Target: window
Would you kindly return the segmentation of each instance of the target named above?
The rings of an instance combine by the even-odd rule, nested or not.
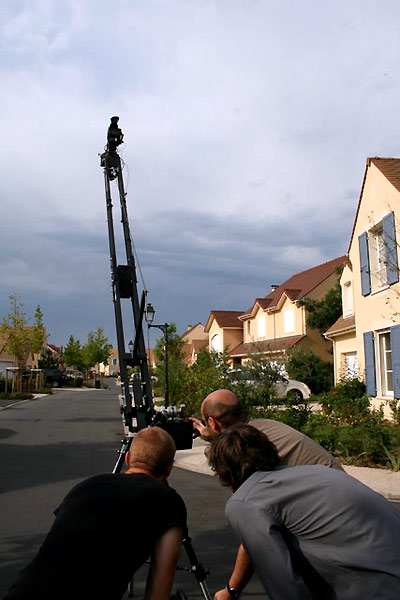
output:
[[[357,352],[348,352],[343,354],[343,374],[346,379],[352,379],[358,376],[358,369]]]
[[[290,309],[286,309],[284,312],[284,332],[287,333],[293,333],[295,328],[294,310],[295,309],[291,308]]]
[[[348,280],[342,287],[342,295],[343,315],[344,317],[352,315],[354,313],[353,296],[352,282]]]
[[[382,222],[379,225],[369,232],[368,241],[369,249],[370,267],[371,291],[374,292],[387,285],[385,242],[383,236]]]
[[[266,321],[264,315],[262,315],[258,317],[257,322],[257,331],[258,339],[265,339],[266,337]]]
[[[372,396],[392,397],[400,398],[400,325],[396,325],[389,328],[378,331],[371,331],[363,333],[364,339],[365,367],[366,392]]]
[[[118,364],[118,360],[117,359],[113,359],[112,361],[112,365],[115,366]]]
[[[216,352],[222,352],[222,339],[220,334],[216,334],[212,337],[211,342],[211,348]]]
[[[379,360],[378,363],[380,379],[381,394],[384,396],[393,396],[393,379],[392,356],[390,333],[390,330],[377,333],[377,340]]]
[[[395,220],[394,213],[392,212],[384,216],[381,222],[367,232],[362,233],[359,237],[360,267],[361,275],[362,291],[363,297],[386,286],[391,285],[399,281],[399,271],[397,251]]]

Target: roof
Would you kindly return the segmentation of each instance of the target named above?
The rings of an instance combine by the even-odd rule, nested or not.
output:
[[[326,279],[335,272],[336,269],[344,265],[346,258],[345,254],[337,258],[300,272],[292,276],[262,299],[257,298],[247,313],[243,313],[243,317],[248,316],[252,311],[256,303],[260,305],[264,310],[276,308],[283,294],[293,301],[303,298]]]
[[[368,157],[366,160],[366,165],[362,184],[357,208],[350,239],[348,252],[350,252],[350,248],[353,240],[355,228],[359,212],[367,175],[369,167],[373,164],[377,167],[388,181],[400,192],[400,158],[392,158]]]
[[[188,328],[184,333],[179,336],[182,338],[183,338],[186,336],[200,325],[204,330],[204,325],[200,322],[199,321],[196,325],[188,327]]]
[[[214,319],[221,328],[235,328],[242,329],[242,324],[239,320],[239,318],[243,313],[243,311],[218,311],[212,310],[209,317],[205,327],[205,332],[209,332],[211,324]]]
[[[347,333],[355,332],[355,317],[353,314],[352,316],[346,317],[340,316],[334,324],[326,331],[324,335],[329,338],[333,337]]]
[[[292,336],[283,338],[271,339],[258,342],[241,343],[229,352],[230,357],[241,357],[253,353],[266,352],[264,353],[275,352],[282,352],[294,346],[307,336],[301,335],[299,336]]]

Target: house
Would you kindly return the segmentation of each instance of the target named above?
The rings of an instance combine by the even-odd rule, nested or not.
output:
[[[119,374],[119,356],[117,348],[111,348],[108,360],[108,364],[104,366],[104,363],[99,363],[98,367],[98,371],[101,375],[108,376],[115,376]]]
[[[310,329],[307,324],[307,312],[305,307],[298,304],[301,299],[307,298],[319,300],[336,284],[340,276],[338,269],[342,268],[346,257],[342,256],[293,275],[281,285],[274,285],[265,297],[255,299],[253,305],[246,311],[211,311],[205,330],[209,335],[209,348],[218,351],[228,348],[233,366],[245,363],[249,354],[263,352],[270,360],[283,361],[288,350],[294,347],[311,350],[324,361],[332,360],[331,346],[318,330]]]
[[[208,345],[209,351],[222,352],[226,349],[230,350],[238,346],[243,340],[243,325],[239,318],[243,313],[243,311],[220,311],[212,310],[210,314],[204,329],[208,336],[209,340]]]
[[[280,361],[284,359],[288,350],[295,347],[302,349],[312,350],[317,356],[326,361],[332,360],[331,348],[318,330],[310,329],[307,324],[307,309],[298,302],[306,298],[317,300],[322,299],[329,290],[334,287],[340,277],[338,269],[342,268],[346,257],[342,256],[293,275],[282,284],[272,286],[270,293],[262,298],[256,298],[251,308],[240,316],[243,326],[243,343],[232,350],[230,354],[234,362],[239,363],[250,353],[262,351],[270,359]]]
[[[205,330],[204,325],[199,321],[195,326],[189,325],[184,333],[180,337],[185,343],[182,349],[185,364],[189,366],[196,362],[198,354],[201,350],[208,347],[209,337]]]
[[[336,384],[345,375],[365,376],[367,391],[373,398],[371,405],[377,407],[384,403],[386,417],[391,415],[387,402],[394,398],[400,398],[400,291],[398,257],[398,245],[400,238],[400,158],[368,158],[348,250],[348,257],[340,281],[342,289],[343,315],[324,335],[333,342]]]

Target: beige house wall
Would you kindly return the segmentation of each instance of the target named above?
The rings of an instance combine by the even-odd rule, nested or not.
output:
[[[364,231],[368,231],[381,221],[384,216],[394,210],[396,217],[396,239],[400,240],[399,218],[400,212],[400,194],[389,182],[375,165],[371,163],[365,183],[362,200],[360,206],[349,255],[350,260],[353,267],[353,275],[354,309],[356,320],[357,342],[357,353],[360,372],[365,372],[365,362],[363,336],[364,332],[383,329],[400,323],[400,283],[391,285],[364,297],[361,290],[360,261],[358,238]],[[344,272],[341,280],[344,282]]]
[[[185,343],[190,344],[194,341],[201,340],[205,340],[209,338],[209,334],[204,332],[204,326],[200,323],[195,326],[180,336],[183,340],[184,338]]]
[[[243,339],[243,330],[234,328],[221,328],[218,324],[214,318],[211,326],[209,330],[209,350],[215,349],[220,352],[223,352],[227,347],[229,351],[241,343],[242,343]],[[213,340],[214,336],[218,336],[219,342],[219,347],[215,348],[213,345]]]
[[[286,297],[285,297],[278,311],[274,311],[274,320],[275,338],[286,337],[305,334],[304,308],[299,306]],[[286,314],[292,314],[293,327],[285,327]]]
[[[358,359],[357,346],[357,342],[356,337],[354,333],[350,333],[344,335],[338,336],[333,343],[334,369],[335,385],[339,383],[344,372],[345,368],[345,354],[355,352],[357,353],[357,361]],[[361,376],[360,368],[358,366],[358,372]]]

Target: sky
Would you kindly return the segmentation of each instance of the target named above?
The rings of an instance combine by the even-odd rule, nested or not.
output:
[[[139,290],[144,286],[156,311],[155,323],[176,323],[179,334],[200,321],[205,324],[211,310],[243,310],[293,274],[347,253],[367,156],[400,157],[400,5],[398,0],[125,0],[3,0],[0,9],[0,51],[2,139],[0,145],[0,319],[8,314],[10,293],[18,295],[29,318],[40,304],[51,344],[66,345],[70,334],[84,342],[88,333],[101,325],[112,344],[115,339],[103,173],[97,156],[103,151],[110,117],[118,114],[125,137],[121,150],[131,232],[137,255]],[[113,189],[115,228],[119,231],[118,193]],[[125,315],[125,338],[135,335],[129,313]],[[126,263],[119,244],[119,264]]]

